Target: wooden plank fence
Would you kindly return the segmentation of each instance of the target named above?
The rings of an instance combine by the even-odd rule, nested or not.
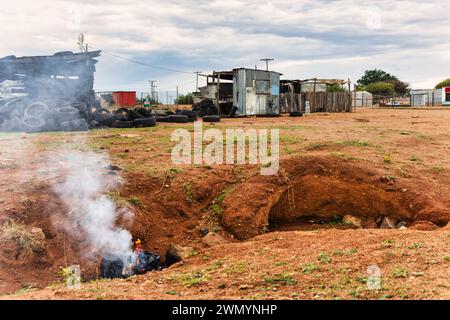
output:
[[[309,102],[311,113],[320,112],[352,112],[352,97],[351,93],[345,92],[304,92],[300,94],[286,93],[280,94],[280,109],[281,113],[289,113],[295,111],[305,112],[307,102]]]

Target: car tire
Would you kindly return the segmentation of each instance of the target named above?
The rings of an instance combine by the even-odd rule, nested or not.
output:
[[[188,123],[189,121],[189,120],[188,116],[184,115],[171,115],[167,117],[167,122],[178,123]]]
[[[134,125],[133,121],[117,121],[117,120],[112,123],[111,127],[116,128],[133,128],[134,126]]]
[[[203,119],[204,122],[220,122],[221,119],[220,116],[214,115],[207,115],[209,116],[204,116]]]
[[[156,122],[168,122],[168,116],[156,116],[155,118]]]
[[[136,119],[133,121],[134,127],[151,127],[156,126],[156,119],[153,117],[149,117],[147,118]]]
[[[134,111],[142,116],[146,118],[148,118],[152,117],[151,111],[148,110],[144,108],[135,108]]]
[[[303,115],[302,113],[298,111],[293,111],[295,112],[292,112],[288,115],[291,117],[302,117]]]

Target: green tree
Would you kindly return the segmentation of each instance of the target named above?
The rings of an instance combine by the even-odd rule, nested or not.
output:
[[[395,92],[395,87],[393,83],[387,82],[374,82],[376,83],[371,83],[366,86],[365,85],[365,90],[375,95],[388,96],[392,96]]]
[[[338,84],[333,84],[331,85],[327,85],[327,92],[343,92],[347,90],[340,85]]]
[[[450,78],[447,79],[442,81],[438,83],[435,87],[437,89],[441,89],[441,88],[450,86]]]
[[[370,84],[378,82],[396,81],[400,80],[395,76],[390,74],[380,69],[375,69],[371,70],[366,70],[363,76],[357,81],[357,85],[360,86],[366,86]]]
[[[192,94],[188,93],[190,94],[182,95],[184,94],[179,95],[178,99],[177,104],[193,104],[193,99]]]
[[[390,81],[385,81],[394,85],[395,94],[396,93],[400,95],[405,95],[409,93],[410,91],[409,83],[404,82],[399,80],[392,80]]]

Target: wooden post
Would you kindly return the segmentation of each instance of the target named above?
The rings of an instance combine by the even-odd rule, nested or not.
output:
[[[221,114],[220,101],[220,75],[222,74],[218,73],[218,76],[217,81],[218,79],[217,86],[216,101],[217,109],[220,117]]]
[[[317,78],[314,78],[313,96],[313,99],[312,99],[314,102],[314,111],[316,108],[316,92]]]

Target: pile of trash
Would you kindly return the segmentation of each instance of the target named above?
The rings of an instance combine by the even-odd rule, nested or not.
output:
[[[212,115],[217,115],[218,113],[217,107],[215,106],[214,102],[210,99],[203,99],[201,102],[194,104],[192,110],[197,112],[200,117]]]

